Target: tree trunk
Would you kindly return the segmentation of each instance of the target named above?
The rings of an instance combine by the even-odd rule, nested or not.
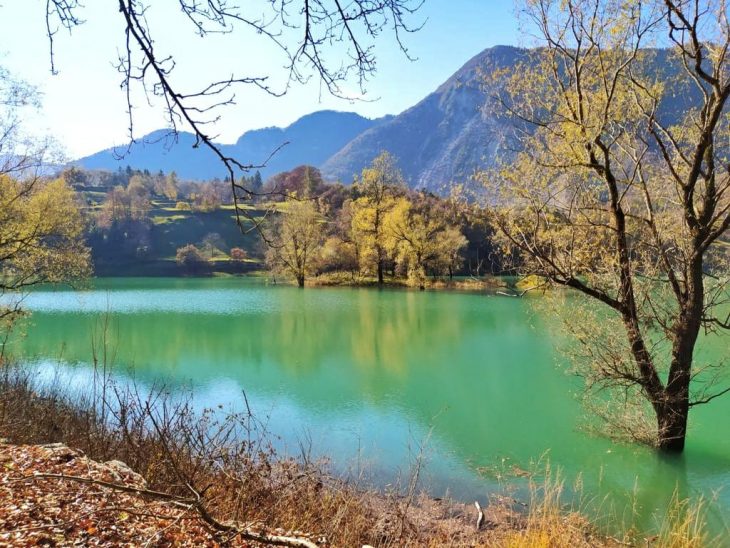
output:
[[[673,351],[673,357],[663,403],[654,407],[657,411],[659,446],[664,451],[680,453],[684,450],[689,410],[689,393],[694,346],[696,339],[697,331],[691,326],[684,325],[676,335]]]
[[[659,448],[663,451],[675,453],[680,453],[684,450],[686,435],[689,406],[685,397],[682,401],[668,402],[657,415],[659,439]]]
[[[378,264],[377,271],[378,283],[379,285],[383,285],[384,281],[384,270],[383,261],[379,259]]]
[[[694,355],[694,350],[701,326],[703,310],[704,291],[702,259],[700,255],[690,263],[686,301],[682,303],[682,308],[673,329],[674,337],[672,351],[672,359],[665,391],[666,397],[657,414],[659,432],[659,445],[661,449],[671,452],[680,452],[684,450],[689,410],[689,395]],[[699,241],[694,246],[699,247]]]
[[[298,287],[303,289],[305,281],[305,277],[302,275],[298,275],[297,278]]]

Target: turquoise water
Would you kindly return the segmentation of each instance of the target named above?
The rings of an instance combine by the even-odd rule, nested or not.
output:
[[[387,485],[406,475],[423,445],[426,464],[422,485],[433,495],[485,500],[489,494],[514,484],[519,494],[525,479],[498,477],[513,468],[530,469],[541,460],[561,469],[569,482],[581,478],[584,497],[604,515],[618,512],[621,521],[650,529],[676,488],[682,496],[704,495],[712,499],[712,527],[721,532],[730,507],[730,396],[693,411],[687,449],[681,457],[669,459],[643,447],[617,444],[583,433],[584,411],[576,399],[581,383],[564,372],[551,319],[535,305],[535,299],[464,293],[394,291],[370,289],[305,289],[266,285],[253,279],[222,279],[99,279],[87,290],[46,289],[30,293],[24,305],[33,312],[25,338],[11,344],[11,351],[36,362],[43,372],[57,371],[82,385],[89,380],[93,336],[107,313],[111,320],[110,338],[116,369],[123,380],[129,367],[139,383],[162,381],[174,387],[193,387],[198,406],[225,404],[241,408],[243,390],[257,415],[266,418],[280,451],[297,454],[302,445],[330,458],[337,471],[355,473],[363,469],[376,485]],[[727,356],[729,337],[703,340],[703,356],[718,360]],[[637,516],[623,511],[629,499],[635,501]]]

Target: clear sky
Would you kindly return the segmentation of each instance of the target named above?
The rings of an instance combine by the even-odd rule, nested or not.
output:
[[[85,22],[70,35],[59,33],[56,42],[57,75],[50,74],[49,45],[45,33],[45,0],[4,0],[0,8],[0,63],[15,75],[37,86],[43,94],[41,111],[28,120],[28,129],[37,134],[50,134],[58,140],[71,159],[105,148],[126,143],[128,127],[124,95],[119,86],[121,79],[113,64],[123,43],[122,23],[113,0],[91,0],[80,13]],[[413,105],[437,87],[470,58],[485,48],[502,44],[522,45],[512,0],[427,0],[413,22],[427,21],[421,32],[405,36],[405,42],[416,61],[410,62],[397,47],[391,35],[385,33],[376,44],[378,71],[368,86],[368,102],[337,99],[322,93],[317,82],[295,86],[284,98],[273,98],[256,89],[238,89],[235,106],[226,109],[215,130],[221,142],[233,142],[246,130],[269,126],[285,126],[307,113],[323,109],[350,110],[368,117],[396,114]],[[149,15],[159,48],[175,54],[179,65],[174,74],[177,85],[190,89],[216,76],[228,77],[231,72],[252,75],[269,74],[277,84],[283,76],[282,61],[260,36],[251,33],[199,39],[182,19],[172,0],[154,0]],[[135,114],[136,137],[165,126],[159,105],[146,106],[143,98],[137,97]],[[240,0],[242,6],[253,0]]]

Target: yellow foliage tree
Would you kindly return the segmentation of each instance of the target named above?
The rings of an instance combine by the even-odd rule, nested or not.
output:
[[[407,271],[409,281],[421,289],[425,289],[426,278],[429,271],[436,272],[445,268],[451,273],[461,251],[468,242],[459,229],[446,223],[442,216],[434,215],[428,207],[417,209],[408,198],[400,198],[388,213],[385,220],[386,236],[386,247],[395,253],[398,261]]]
[[[309,200],[302,201],[292,200],[287,203],[285,211],[281,212],[276,220],[270,233],[265,235],[268,246],[266,260],[272,270],[282,272],[295,278],[299,287],[304,287],[305,278],[313,272],[317,261],[324,234],[323,219],[313,202]]]
[[[551,283],[569,287],[594,300],[586,315],[571,314],[565,321],[579,343],[580,369],[590,389],[609,391],[611,408],[644,400],[655,417],[655,442],[664,450],[683,451],[689,410],[730,390],[710,390],[707,382],[698,382],[694,351],[701,331],[730,329],[727,313],[728,254],[721,242],[730,227],[730,60],[730,24],[725,0],[624,2],[605,0],[525,0],[523,10],[538,33],[541,46],[526,54],[525,62],[510,73],[501,103],[516,122],[516,140],[523,153],[489,180],[500,184],[504,192],[501,211],[496,217],[508,254],[519,257],[518,270]],[[669,44],[672,49],[658,50],[656,44]],[[705,371],[704,381],[717,377]]]
[[[84,223],[75,199],[75,194],[61,179],[50,181],[34,178],[22,181],[0,174],[0,294],[8,296],[0,310],[0,317],[7,326],[20,312],[20,302],[18,297],[22,291],[33,285],[41,283],[63,282],[86,277],[90,272],[90,253],[83,240]]]
[[[359,257],[362,270],[373,270],[377,276],[378,283],[382,285],[384,281],[384,272],[389,259],[386,241],[387,237],[384,227],[385,218],[396,203],[396,196],[402,189],[404,185],[402,174],[397,167],[395,159],[388,152],[383,152],[373,160],[372,165],[363,170],[360,180],[356,181],[357,189],[363,195],[352,203],[352,238],[360,250]]]

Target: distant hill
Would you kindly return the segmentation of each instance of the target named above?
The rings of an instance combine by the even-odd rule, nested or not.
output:
[[[266,167],[260,171],[265,178],[280,172],[289,170],[301,164],[320,165],[359,134],[391,118],[371,120],[354,113],[331,111],[320,111],[304,116],[286,128],[273,127],[245,132],[234,145],[221,145],[225,153],[249,163],[263,163],[279,147],[285,143],[289,143],[270,159]],[[195,137],[191,133],[181,132],[173,139],[167,130],[159,130],[143,137],[127,151],[125,147],[104,150],[75,161],[74,165],[90,169],[115,170],[129,166],[136,169],[167,172],[174,171],[182,178],[204,180],[218,176],[223,177],[225,172],[216,156],[205,147],[193,148]]]
[[[396,155],[409,186],[441,191],[452,182],[466,180],[476,170],[483,167],[494,154],[501,123],[483,109],[488,95],[484,88],[480,73],[515,65],[526,51],[514,47],[498,46],[486,50],[469,61],[434,92],[413,107],[398,115],[370,120],[353,113],[326,111],[316,112],[300,119],[287,128],[268,128],[246,132],[234,145],[222,145],[225,152],[248,162],[263,162],[278,146],[287,141],[291,142],[270,160],[262,175],[267,177],[303,164],[319,167],[327,180],[339,180],[346,183],[384,149]],[[212,153],[203,147],[191,151],[195,139],[191,134],[181,133],[176,143],[165,137],[168,132],[158,131],[149,135],[120,160],[109,149],[79,160],[75,164],[90,169],[114,169],[128,165],[137,169],[175,171],[184,178],[205,179],[224,175],[219,162]]]

